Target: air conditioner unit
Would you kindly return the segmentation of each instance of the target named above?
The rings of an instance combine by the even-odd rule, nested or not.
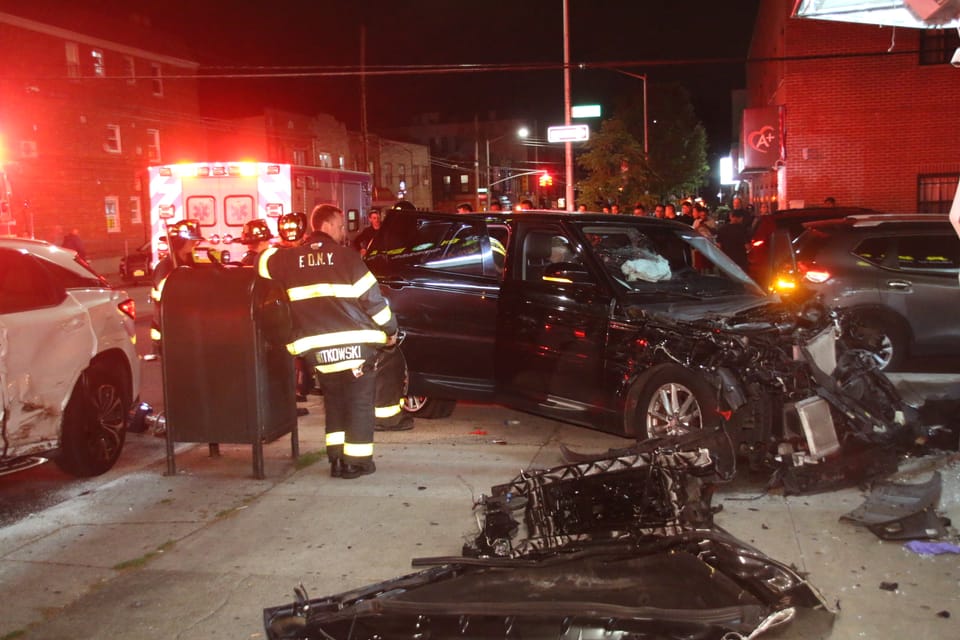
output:
[[[945,23],[960,17],[960,0],[903,0],[904,5],[918,18],[928,24],[934,25]]]

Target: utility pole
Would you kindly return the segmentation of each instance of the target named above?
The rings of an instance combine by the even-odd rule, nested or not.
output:
[[[475,207],[475,211],[481,211],[480,196],[480,170],[479,133],[479,126],[478,115],[475,114],[474,122],[475,134],[474,168],[475,179],[474,180]]]
[[[569,33],[569,0],[563,0],[564,63],[564,122],[566,126],[571,126],[570,60]],[[566,210],[570,212],[575,211],[574,191],[573,149],[571,141],[566,141],[565,146],[565,162],[566,188],[565,192]]]
[[[360,69],[361,99],[361,124],[362,146],[362,164],[361,171],[366,172],[370,171],[368,144],[367,100],[366,93],[366,74],[365,70],[366,50],[366,28],[364,23],[361,27],[360,39],[361,53]],[[311,159],[311,163],[316,159]]]

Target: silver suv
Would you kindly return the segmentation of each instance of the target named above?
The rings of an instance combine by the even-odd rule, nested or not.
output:
[[[0,238],[0,437],[0,470],[14,468],[27,457],[51,455],[62,470],[77,476],[96,476],[111,468],[120,455],[125,437],[128,412],[140,392],[140,369],[136,348],[134,303],[124,291],[114,289],[73,252],[39,241],[15,238]]]
[[[794,245],[800,295],[820,295],[827,304],[844,310],[845,329],[854,344],[873,351],[880,368],[891,372],[901,368],[908,357],[929,356],[950,356],[960,354],[960,288],[956,285],[960,266],[960,242],[945,214],[879,214],[808,223]]]

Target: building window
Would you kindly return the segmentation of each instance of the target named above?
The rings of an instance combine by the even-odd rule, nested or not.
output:
[[[460,193],[469,193],[469,175],[465,174],[460,174],[459,178],[460,180]]]
[[[97,77],[106,77],[104,58],[103,50],[94,49],[91,50],[92,68],[93,75]]]
[[[346,167],[345,157],[343,155],[339,155],[341,156],[338,156],[338,165],[341,170],[345,169]]]
[[[136,72],[135,61],[132,56],[124,56],[123,60],[124,70],[124,75],[127,80],[127,84],[132,85],[136,83]]]
[[[120,130],[119,125],[109,124],[106,127],[106,137],[103,146],[104,151],[111,153],[118,154],[122,151]]]
[[[960,174],[929,174],[918,176],[918,204],[917,211],[924,213],[949,213],[960,178]]]
[[[163,96],[163,84],[160,64],[151,64],[151,80],[152,92],[154,96]]]
[[[383,163],[382,167],[383,169],[383,185],[388,187],[392,185],[393,179],[393,168],[392,163]]]
[[[107,233],[116,233],[120,232],[121,228],[119,216],[119,201],[117,196],[106,196],[104,202],[105,210],[104,208]]]
[[[410,182],[411,187],[415,187],[420,185],[420,167],[415,164],[412,168],[413,174],[411,184]]]
[[[141,205],[139,196],[131,196],[129,199],[129,209],[131,221],[132,224],[142,224]]]
[[[30,140],[20,140],[20,158],[36,158],[38,154],[36,141]]]
[[[151,162],[160,162],[161,160],[160,132],[156,129],[146,129],[147,139],[147,159]]]
[[[293,164],[298,165],[306,165],[306,151],[302,149],[294,149],[292,152],[292,160]]]
[[[955,29],[925,29],[920,31],[919,60],[919,65],[930,65],[949,64],[954,53],[960,44],[960,37]]]
[[[317,157],[317,166],[321,167],[332,168],[332,154],[323,152],[318,152]]]
[[[444,175],[442,179],[443,187],[442,187],[444,195],[448,195],[452,193],[452,180],[450,175]]]
[[[65,42],[66,65],[67,75],[70,78],[79,78],[80,74],[80,69],[79,52],[77,43],[71,42]]]

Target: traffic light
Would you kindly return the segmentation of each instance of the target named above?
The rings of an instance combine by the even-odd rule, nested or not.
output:
[[[548,171],[544,170],[542,174],[539,177],[539,187],[548,187],[553,185],[553,177]]]

